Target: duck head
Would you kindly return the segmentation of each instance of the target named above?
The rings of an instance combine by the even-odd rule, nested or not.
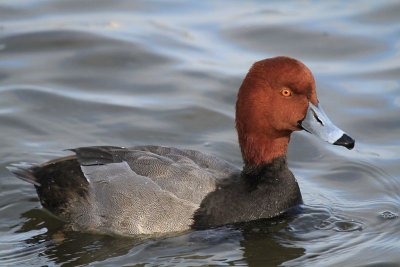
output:
[[[236,106],[236,127],[243,157],[245,164],[254,165],[271,162],[275,158],[285,156],[292,131],[305,130],[332,144],[343,146],[349,149],[354,147],[355,141],[332,123],[321,107],[317,97],[315,81],[311,71],[302,63],[295,59],[287,57],[275,57],[256,62],[251,68],[245,78],[239,90]]]

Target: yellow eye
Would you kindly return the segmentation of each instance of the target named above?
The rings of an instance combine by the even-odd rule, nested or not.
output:
[[[281,90],[281,95],[285,97],[288,97],[292,95],[292,91],[289,89],[286,88]]]

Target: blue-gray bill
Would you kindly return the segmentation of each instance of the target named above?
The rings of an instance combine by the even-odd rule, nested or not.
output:
[[[349,149],[354,148],[355,140],[349,136],[336,126],[332,122],[325,113],[320,105],[316,106],[309,102],[309,106],[305,118],[298,123],[300,127],[308,132],[317,136],[323,140],[329,143],[336,145],[343,146]]]

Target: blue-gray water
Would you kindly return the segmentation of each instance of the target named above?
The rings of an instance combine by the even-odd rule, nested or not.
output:
[[[400,154],[400,3],[396,1],[168,1],[33,0],[25,1],[3,0],[0,6],[0,266],[53,265],[128,266],[205,266],[209,265],[292,266],[400,266],[400,256]],[[64,149],[88,145],[121,145],[158,144],[196,149],[211,153],[241,166],[241,158],[234,127],[234,104],[238,86],[253,61],[277,55],[285,55],[298,58],[308,65],[315,74],[320,101],[333,121],[357,140],[356,148],[352,151],[328,145],[305,133],[294,133],[288,157],[291,167],[299,182],[305,202],[304,211],[293,218],[273,222],[189,232],[176,236],[142,240],[62,231],[63,224],[41,209],[33,186],[13,177],[4,167],[14,162],[42,162],[65,154]]]

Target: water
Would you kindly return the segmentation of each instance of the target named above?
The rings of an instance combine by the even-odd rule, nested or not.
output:
[[[400,266],[400,170],[399,166],[400,146],[400,4],[396,1],[245,1],[141,1],[74,1],[70,0],[50,1],[42,0],[16,1],[0,1],[0,265],[127,266],[204,266],[208,265],[293,266]],[[41,209],[33,187],[11,176],[4,167],[14,162],[41,162],[66,154],[64,149],[87,145],[122,145],[158,144],[191,148],[211,153],[241,166],[241,159],[234,128],[234,104],[237,90],[252,61],[277,55],[289,55],[304,61],[314,72],[319,90],[319,99],[333,121],[357,140],[356,148],[352,151],[326,144],[305,133],[294,133],[288,155],[291,168],[298,179],[305,203],[301,214],[268,222],[263,222],[183,233],[177,236],[146,239],[113,237],[63,231],[63,224]]]

